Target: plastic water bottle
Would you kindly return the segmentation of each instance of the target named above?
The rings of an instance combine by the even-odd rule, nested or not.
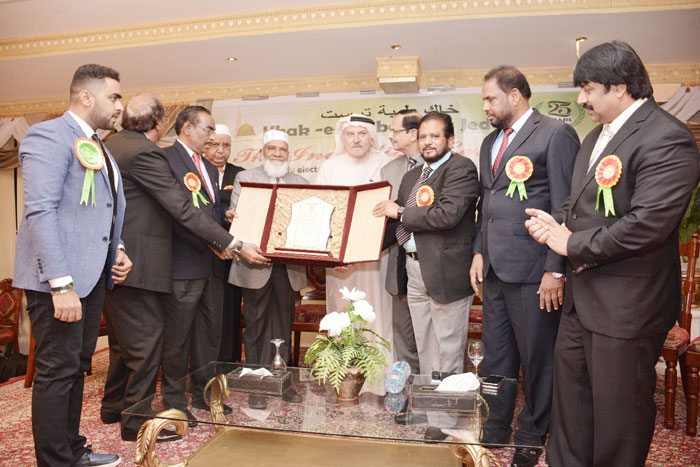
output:
[[[385,377],[384,384],[385,389],[388,393],[397,394],[403,391],[411,371],[408,363],[404,361],[396,361],[394,364],[390,373]]]
[[[387,410],[393,415],[398,414],[402,409],[406,401],[406,396],[404,391],[397,393],[387,393],[384,398],[384,405]]]

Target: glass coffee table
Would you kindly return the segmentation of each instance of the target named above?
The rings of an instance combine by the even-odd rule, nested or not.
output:
[[[234,390],[229,387],[240,386],[228,374],[240,369],[237,364],[213,362],[199,370],[209,383],[205,391],[209,412],[188,407],[201,423],[215,425],[215,435],[187,459],[173,465],[181,466],[260,465],[308,466],[329,464],[344,465],[480,466],[499,465],[495,456],[480,443],[482,425],[488,416],[488,399],[496,404],[500,395],[478,395],[472,407],[450,406],[451,402],[437,410],[410,410],[400,424],[384,405],[383,398],[369,393],[361,394],[357,404],[339,403],[331,386],[320,386],[307,368],[288,368],[291,378],[291,387],[295,392],[282,396],[250,392],[250,387]],[[166,408],[159,393],[125,410],[124,414],[144,418],[137,442],[136,464],[148,467],[163,467],[168,465],[158,458],[155,449],[158,433],[165,427],[173,428],[184,436],[189,423],[184,411]],[[412,375],[410,382],[417,385],[430,383],[430,376]],[[517,386],[517,380],[505,380],[499,392],[504,394]],[[225,416],[223,403],[232,408],[233,412]],[[514,447],[514,444],[497,444],[488,447]],[[259,366],[245,366],[254,369]]]

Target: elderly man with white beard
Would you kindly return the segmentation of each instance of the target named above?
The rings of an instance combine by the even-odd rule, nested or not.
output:
[[[321,164],[315,180],[315,184],[351,186],[381,181],[380,169],[390,161],[389,157],[378,149],[375,121],[358,113],[339,119],[335,131],[336,149],[331,157]],[[390,341],[393,349],[392,298],[384,287],[388,260],[388,255],[385,251],[381,261],[357,264],[326,269],[326,299],[328,312],[342,311],[346,303],[338,291],[343,287],[350,289],[354,287],[365,292],[369,303],[373,305],[377,314],[376,321],[365,326]],[[383,378],[367,390],[380,395],[384,395]],[[386,354],[389,362],[393,361],[392,354]]]
[[[289,363],[291,330],[294,313],[296,292],[306,286],[305,267],[280,264],[267,265],[263,266],[251,264],[244,261],[233,261],[228,282],[242,288],[243,304],[243,314],[246,324],[244,335],[246,364],[270,365],[275,354],[271,339],[285,339],[279,351],[285,360]],[[289,172],[288,158],[289,154],[287,133],[277,130],[269,130],[263,135],[262,166],[240,172],[236,177],[227,218],[232,219],[241,191],[241,182],[251,182],[281,184],[308,184],[307,180],[300,176]],[[263,405],[264,399],[257,401],[258,405]]]

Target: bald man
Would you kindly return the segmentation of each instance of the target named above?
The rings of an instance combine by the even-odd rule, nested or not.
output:
[[[122,410],[154,394],[160,365],[164,326],[163,300],[172,290],[172,220],[177,222],[212,248],[218,251],[235,244],[234,238],[223,228],[193,205],[191,195],[180,188],[172,175],[164,151],[155,144],[165,132],[164,108],[159,99],[141,93],[131,98],[125,110],[122,125],[124,129],[105,143],[121,168],[127,205],[122,237],[129,246],[134,268],[125,282],[106,294],[104,313],[108,331],[110,350],[110,362],[101,409],[101,418],[104,423],[115,423],[121,421],[122,440],[135,441],[140,425],[146,420],[121,415]],[[178,439],[180,435],[168,430],[160,431],[159,441]]]

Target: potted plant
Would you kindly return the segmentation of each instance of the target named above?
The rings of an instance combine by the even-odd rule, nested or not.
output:
[[[382,373],[384,367],[388,365],[384,350],[391,351],[390,343],[377,333],[362,326],[374,321],[376,316],[372,306],[366,300],[366,294],[353,288],[351,292],[345,287],[340,291],[344,299],[350,302],[346,307],[347,311],[329,313],[320,321],[319,329],[328,331],[327,336],[319,335],[314,343],[310,346],[305,355],[305,363],[311,366],[313,376],[323,385],[328,381],[336,391],[339,401],[346,402],[356,401],[361,387],[365,380],[371,385]]]

